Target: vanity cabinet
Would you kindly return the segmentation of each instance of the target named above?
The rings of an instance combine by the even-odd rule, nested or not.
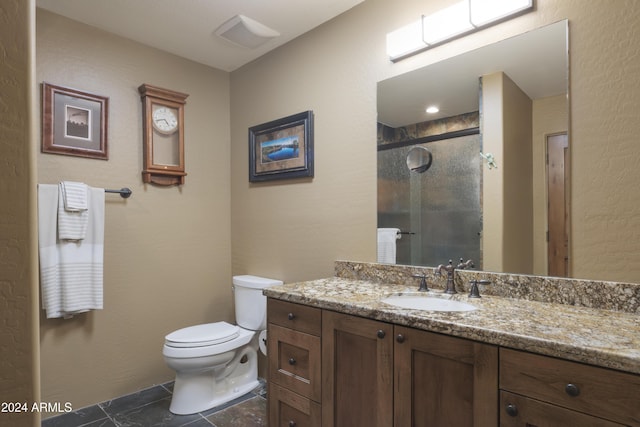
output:
[[[570,425],[591,426],[640,426],[640,376],[516,350],[500,348],[500,425],[504,427],[519,426],[533,426],[537,427]]]
[[[324,310],[322,320],[322,357],[323,397],[322,402],[323,426],[408,426],[424,425],[443,426],[494,426],[498,425],[498,389],[497,385],[498,349],[494,346],[344,314]]]
[[[360,426],[383,427],[393,426],[393,325],[379,321],[323,310],[322,325],[322,376],[323,380],[322,421],[323,427],[343,427]]]
[[[310,307],[269,298],[267,307],[268,329],[268,397],[269,401],[268,416],[270,426],[303,427],[320,427],[321,413],[321,359],[321,309]]]
[[[395,426],[452,426],[495,427],[498,423],[498,347],[469,340],[419,330],[401,326],[394,326],[394,389],[395,405],[394,412]]]
[[[405,427],[413,426],[536,427],[580,426],[589,427],[640,426],[640,375],[632,374],[496,346],[356,316],[268,298],[268,395],[269,425],[280,427],[350,427],[354,426]]]

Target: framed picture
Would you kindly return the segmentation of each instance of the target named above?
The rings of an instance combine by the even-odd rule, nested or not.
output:
[[[313,177],[313,111],[307,111],[249,128],[249,182],[257,182],[280,179],[308,177]]]
[[[108,160],[107,142],[108,98],[84,92],[78,90],[54,85],[44,82],[42,86],[42,152]]]

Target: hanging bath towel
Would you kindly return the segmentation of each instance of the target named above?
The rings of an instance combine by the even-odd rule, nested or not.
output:
[[[86,184],[82,183],[67,181],[59,182],[58,209],[58,239],[63,240],[81,240],[85,238],[89,219],[88,198],[89,188]]]
[[[396,264],[396,241],[399,237],[400,229],[394,228],[377,228],[377,263],[385,263]]]
[[[59,185],[38,184],[38,222],[40,276],[43,309],[45,309],[47,318],[69,318],[76,314],[103,307],[104,199],[104,189],[88,187],[87,198],[88,221],[84,239],[77,241],[60,240],[58,232]]]

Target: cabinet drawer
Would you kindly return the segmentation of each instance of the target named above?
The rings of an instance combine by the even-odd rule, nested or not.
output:
[[[320,427],[321,423],[321,405],[312,401],[289,390],[283,388],[271,382],[268,387],[269,405],[269,426],[276,427]]]
[[[501,407],[500,416],[500,427],[514,427],[529,426],[533,427],[554,426],[606,427],[623,427],[623,425],[598,418],[542,402],[522,396],[502,391],[500,394],[500,403]]]
[[[632,426],[640,426],[640,376],[568,361],[502,348],[500,352],[500,389],[506,390],[556,405]]]
[[[320,401],[321,393],[320,337],[282,327],[269,323],[268,328],[269,379],[278,384],[315,401]]]
[[[268,301],[268,310],[267,314],[268,322],[288,328],[314,335],[319,336],[321,332],[321,309],[269,298]]]

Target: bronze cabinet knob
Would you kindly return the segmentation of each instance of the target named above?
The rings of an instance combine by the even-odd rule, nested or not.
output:
[[[573,397],[577,397],[580,393],[579,387],[577,385],[570,383],[565,386],[565,390],[567,394]]]

